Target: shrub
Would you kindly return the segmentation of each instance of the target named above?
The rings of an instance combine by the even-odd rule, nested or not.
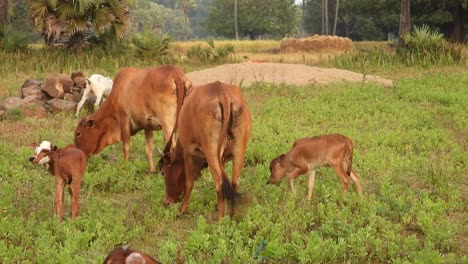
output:
[[[163,35],[159,37],[153,33],[149,31],[147,31],[133,38],[132,42],[135,46],[137,50],[138,55],[144,58],[157,58],[161,61],[167,59],[169,54],[169,43],[171,42],[171,38],[167,35]]]
[[[404,63],[408,65],[417,64],[424,66],[457,63],[461,61],[462,55],[462,48],[455,45],[451,45],[444,40],[443,35],[434,30],[431,30],[429,26],[425,25],[419,27],[415,26],[413,32],[410,34],[403,35],[405,46],[397,51]]]
[[[22,31],[12,30],[14,29],[10,26],[3,26],[0,30],[0,48],[6,51],[11,52],[21,50],[26,50],[28,46],[29,42],[29,37],[28,33]]]
[[[195,58],[206,63],[212,62],[216,63],[224,61],[228,58],[228,56],[235,53],[235,47],[231,44],[227,44],[220,47],[216,47],[214,42],[212,39],[207,41],[208,47],[203,47],[200,45],[192,46],[187,53],[187,57],[191,58]]]

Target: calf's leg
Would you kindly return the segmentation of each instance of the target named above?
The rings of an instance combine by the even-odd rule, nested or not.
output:
[[[79,204],[80,186],[80,182],[81,181],[77,180],[79,176],[78,177],[74,177],[71,184],[69,186],[69,190],[71,197],[71,209],[72,219],[74,219],[77,217],[79,210]]]
[[[55,212],[59,220],[59,222],[62,222],[63,218],[62,208],[63,204],[64,193],[65,181],[62,177],[58,176],[55,176],[55,196],[54,200]]]
[[[145,148],[149,164],[149,167],[150,173],[154,173],[155,172],[155,168],[153,160],[153,131],[149,130],[145,130],[146,147]]]
[[[306,198],[306,200],[311,200],[312,196],[312,192],[314,187],[315,178],[315,174],[316,170],[314,169],[309,172],[308,179],[308,192]]]

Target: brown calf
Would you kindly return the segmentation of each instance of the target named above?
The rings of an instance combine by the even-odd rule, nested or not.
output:
[[[289,186],[293,194],[296,194],[293,184],[294,179],[301,175],[308,173],[308,191],[306,199],[311,200],[315,177],[315,172],[318,167],[327,166],[332,166],[340,178],[342,183],[342,195],[344,195],[348,188],[350,179],[354,182],[356,190],[359,194],[362,194],[362,188],[359,181],[358,175],[352,170],[353,148],[352,140],[340,134],[331,134],[329,135],[322,135],[309,138],[303,138],[295,141],[291,150],[287,153],[279,156],[271,161],[270,166],[271,175],[268,182],[271,183],[276,183],[286,176],[289,182]]]
[[[159,264],[160,262],[145,254],[139,251],[130,249],[128,245],[124,247],[117,247],[111,251],[105,259],[103,264]]]
[[[63,220],[63,215],[62,211],[65,185],[69,185],[69,190],[71,197],[71,209],[72,219],[75,219],[78,214],[79,208],[79,203],[80,187],[82,178],[86,169],[87,158],[84,152],[71,145],[61,149],[58,148],[47,141],[43,141],[42,143],[36,146],[35,154],[29,158],[30,161],[37,164],[49,164],[48,171],[55,177],[55,199],[54,197],[55,212],[60,222]]]
[[[215,82],[201,86],[192,87],[189,91],[180,111],[177,124],[172,136],[177,138],[175,146],[171,145],[175,140],[169,141],[159,162],[159,166],[165,178],[166,189],[165,204],[171,204],[179,201],[181,196],[184,195],[180,211],[187,212],[191,192],[194,184],[194,180],[199,177],[202,169],[208,165],[210,171],[215,184],[217,195],[218,220],[224,216],[224,199],[228,200],[231,204],[230,216],[234,215],[234,200],[237,192],[247,145],[251,131],[251,120],[250,113],[243,98],[239,87],[225,84],[219,82]],[[233,167],[232,184],[228,180],[224,167],[228,160],[233,160]]]

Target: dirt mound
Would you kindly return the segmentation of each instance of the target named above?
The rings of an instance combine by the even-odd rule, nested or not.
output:
[[[257,63],[248,62],[237,64],[227,64],[208,69],[188,73],[187,75],[192,81],[194,85],[200,85],[216,81],[220,81],[225,83],[248,86],[255,82],[263,82],[279,84],[283,83],[296,85],[315,84],[323,84],[346,81],[357,82],[364,80],[363,75],[355,72],[331,68],[325,68],[313,67],[300,64],[264,63]],[[386,79],[378,76],[366,75],[365,81],[373,81],[388,86],[392,86],[392,80]]]
[[[298,52],[302,51],[311,52],[328,52],[345,51],[351,49],[353,45],[351,39],[335,36],[325,36],[315,35],[311,37],[298,39],[294,38],[285,38],[281,40],[280,44],[280,48],[281,52]]]

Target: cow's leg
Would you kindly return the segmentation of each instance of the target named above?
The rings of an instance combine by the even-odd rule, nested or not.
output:
[[[331,167],[333,167],[337,174],[339,176],[342,183],[342,187],[340,204],[342,205],[343,203],[344,198],[349,187],[349,178],[350,176],[348,175],[343,167],[343,164],[330,164]]]
[[[79,210],[79,206],[80,186],[80,181],[76,179],[79,179],[79,174],[77,177],[73,177],[72,183],[69,186],[69,191],[71,198],[71,209],[72,219],[74,219],[77,217]]]
[[[79,112],[85,102],[88,98],[89,97],[90,89],[87,85],[85,89],[86,90],[84,90],[82,99],[80,101],[77,106],[76,112],[76,116],[80,115],[79,114]]]
[[[187,153],[184,153],[185,175],[186,175],[185,180],[185,191],[183,201],[180,210],[182,212],[187,212],[190,198],[191,192],[193,188],[195,178],[195,171],[196,169],[194,165],[194,161],[191,155]]]
[[[59,220],[59,222],[62,222],[63,218],[62,208],[64,195],[65,180],[61,177],[59,176],[55,176],[55,196],[54,200],[55,212]]]
[[[362,188],[360,182],[359,177],[357,173],[353,171],[351,171],[350,176],[351,179],[355,185],[356,190],[358,194],[362,195]]]
[[[312,196],[312,192],[314,187],[315,179],[315,174],[316,170],[314,169],[310,171],[308,177],[308,192],[306,198],[306,200],[311,200]]]
[[[205,155],[208,165],[211,174],[215,184],[215,188],[217,193],[217,199],[218,221],[220,221],[224,216],[224,212],[225,208],[224,199],[225,199],[222,188],[223,180],[223,172],[218,155],[216,150],[216,146],[213,146],[205,148]],[[225,180],[228,180],[224,173]]]
[[[102,92],[94,91],[96,95],[96,100],[94,106],[94,111],[95,111],[99,108],[101,100],[103,95]]]
[[[154,173],[155,172],[155,168],[153,160],[153,131],[151,130],[145,130],[146,147],[145,148],[149,164],[149,167],[150,173]]]
[[[122,124],[122,134],[123,148],[124,160],[128,161],[129,159],[130,141],[131,136],[130,129],[129,125],[124,124],[123,126]]]
[[[286,176],[288,180],[289,186],[294,196],[296,195],[296,191],[293,184],[294,179],[301,175],[302,175],[308,172],[309,170],[309,168],[306,161],[304,160],[299,160],[295,165],[295,167],[292,172],[288,173]]]
[[[243,166],[245,158],[247,139],[240,142],[238,141],[235,142],[233,148],[233,169],[232,184],[233,188],[237,193],[238,191],[241,173]]]

